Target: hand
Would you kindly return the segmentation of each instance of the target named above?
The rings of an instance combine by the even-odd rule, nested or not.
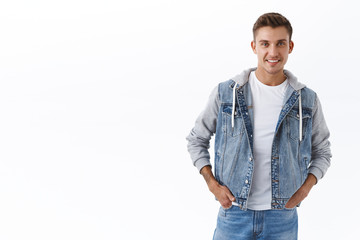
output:
[[[285,207],[286,208],[293,208],[305,199],[308,195],[311,189],[316,183],[316,181],[317,181],[315,176],[311,174],[309,174],[308,177],[304,183],[293,195],[286,204]]]
[[[207,184],[209,189],[215,196],[220,203],[223,208],[230,208],[232,204],[233,201],[235,201],[235,198],[227,187],[219,184],[212,174],[211,168],[210,166],[206,166],[202,168],[200,172],[203,176]]]
[[[211,187],[210,190],[215,196],[218,200],[223,208],[229,208],[232,206],[232,202],[235,201],[235,198],[227,187],[219,184],[217,183],[218,184],[213,184],[215,185]]]

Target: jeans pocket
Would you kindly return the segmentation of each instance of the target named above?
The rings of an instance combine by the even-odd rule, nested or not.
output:
[[[289,211],[293,211],[298,207],[296,206],[293,208],[288,208],[284,207],[284,210]]]
[[[229,211],[230,210],[235,206],[233,205],[232,204],[229,208],[225,208],[220,205],[219,216],[224,217],[226,217],[226,215]]]
[[[234,205],[232,205],[228,208],[225,208],[221,206],[221,208],[225,211],[227,211],[231,209],[231,207],[232,209]]]

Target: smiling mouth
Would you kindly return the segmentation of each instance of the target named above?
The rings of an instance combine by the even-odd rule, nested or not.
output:
[[[281,60],[273,60],[267,59],[269,60],[265,60],[271,63],[276,63],[280,61]]]

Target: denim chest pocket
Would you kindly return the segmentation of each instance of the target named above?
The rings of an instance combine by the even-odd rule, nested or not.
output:
[[[288,133],[290,138],[294,140],[299,140],[300,119],[299,110],[298,108],[294,108],[288,113],[287,118],[287,127]],[[306,133],[308,122],[311,121],[311,110],[304,108],[303,107],[302,116],[302,138],[304,138]]]
[[[223,106],[222,114],[223,112],[223,123],[222,121],[223,126],[223,130],[227,136],[236,137],[242,134],[244,130],[243,126],[243,122],[240,111],[239,110],[237,106],[235,107],[234,118],[234,128],[232,128],[232,104],[227,104]]]

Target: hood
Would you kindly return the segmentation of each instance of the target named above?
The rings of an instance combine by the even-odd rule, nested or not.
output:
[[[258,68],[250,68],[246,70],[245,70],[240,74],[239,74],[232,78],[237,84],[238,87],[240,87],[247,83],[249,79],[249,76],[251,72],[256,70]],[[298,81],[295,75],[294,75],[289,71],[284,69],[284,73],[287,77],[289,84],[293,89],[297,91],[305,87],[307,86],[303,84]]]

